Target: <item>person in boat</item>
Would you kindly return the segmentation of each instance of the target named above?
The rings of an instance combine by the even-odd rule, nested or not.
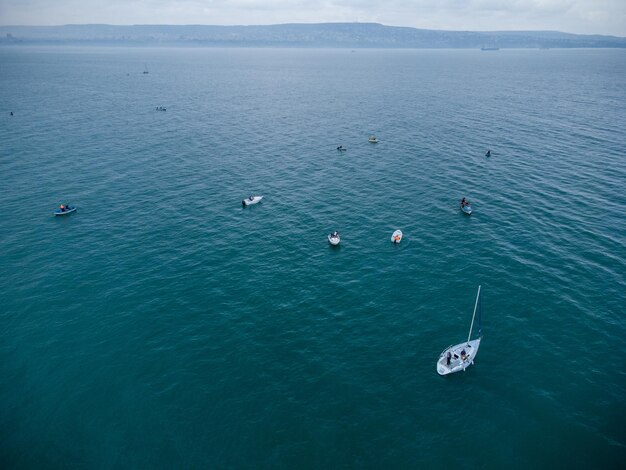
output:
[[[450,366],[451,362],[452,355],[450,351],[448,351],[446,359],[446,362],[447,366]]]
[[[341,145],[337,147],[337,150],[342,150],[343,149],[342,145]]]
[[[461,352],[461,358],[464,362],[467,356],[465,349],[464,348]]]
[[[60,204],[60,208],[61,212],[65,212],[66,211],[66,207],[62,204],[61,206]]]
[[[463,206],[467,205],[467,201],[465,197],[463,197],[461,201],[461,206]]]
[[[10,116],[13,116],[14,115],[13,112],[10,112]]]
[[[255,200],[254,199],[254,196],[249,196],[248,200],[249,199],[251,201]]]
[[[492,151],[488,150],[485,155],[488,157],[492,156],[491,155],[491,152]]]

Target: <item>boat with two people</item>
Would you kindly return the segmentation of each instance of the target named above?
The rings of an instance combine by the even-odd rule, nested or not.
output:
[[[466,214],[470,216],[472,212],[472,208],[470,202],[464,196],[460,202],[460,209]]]
[[[71,206],[67,204],[61,204],[58,209],[55,210],[54,213],[55,216],[61,216],[69,214],[74,212],[78,209],[74,206]]]
[[[378,143],[378,139],[373,135],[369,137],[368,141],[373,144],[374,144]]]
[[[328,239],[329,243],[333,246],[335,246],[339,245],[340,241],[340,236],[338,231],[334,231],[328,235]]]
[[[403,234],[401,230],[395,230],[392,235],[391,238],[391,242],[395,244],[399,244],[401,242],[403,235]]]
[[[445,348],[440,355],[436,365],[437,371],[440,375],[446,375],[464,370],[474,363],[480,344],[482,338],[481,321],[482,312],[480,298],[481,285],[479,286],[474,308],[472,319],[467,341]],[[472,340],[471,338],[477,310],[478,310],[478,338]]]
[[[252,195],[247,198],[243,200],[242,201],[242,206],[245,207],[259,203],[263,198],[263,196],[254,196]]]

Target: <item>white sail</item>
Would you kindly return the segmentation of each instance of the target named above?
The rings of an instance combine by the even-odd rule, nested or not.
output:
[[[469,333],[468,336],[468,343],[470,340],[472,331],[477,308],[479,300],[480,294],[481,286],[479,285],[473,313],[472,320]]]

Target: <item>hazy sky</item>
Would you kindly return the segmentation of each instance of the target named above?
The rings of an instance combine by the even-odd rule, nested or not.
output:
[[[50,25],[95,23],[118,24],[207,24],[226,25],[271,24],[295,22],[376,22],[388,25],[438,29],[468,30],[557,30],[566,32],[607,34],[626,36],[626,0],[370,0],[0,0],[0,25]]]

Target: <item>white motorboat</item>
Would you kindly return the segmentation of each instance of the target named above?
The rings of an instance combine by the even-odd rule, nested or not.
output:
[[[403,234],[401,230],[395,230],[392,235],[391,238],[391,242],[395,244],[400,243],[401,239],[402,241]]]
[[[441,375],[446,375],[464,370],[468,367],[473,364],[479,348],[482,337],[481,324],[480,291],[482,286],[479,286],[475,304],[473,316],[467,341],[448,347],[441,353],[437,362],[437,372]],[[477,306],[479,311],[478,326],[478,338],[471,341],[472,330],[477,309]]]
[[[72,206],[66,205],[62,205],[60,208],[55,210],[54,213],[55,216],[63,216],[74,212],[78,209],[77,208]]]
[[[470,215],[471,215],[472,211],[472,207],[471,206],[470,201],[463,198],[460,203],[460,208],[465,214]]]
[[[378,141],[376,137],[372,135],[372,136],[369,137],[368,141],[371,143],[378,143]]]
[[[249,197],[243,200],[242,201],[242,206],[245,207],[247,206],[256,204],[260,202],[263,198],[263,196],[249,196]]]
[[[340,241],[340,239],[339,232],[336,231],[331,233],[328,236],[328,240],[331,245],[335,246],[339,245]]]

